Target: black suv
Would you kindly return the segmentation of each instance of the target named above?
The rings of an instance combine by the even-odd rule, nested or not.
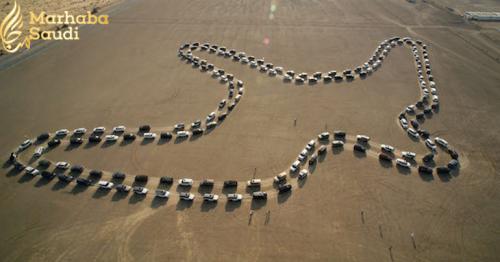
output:
[[[151,129],[152,128],[148,125],[143,125],[139,127],[139,131],[142,132],[149,132]]]
[[[238,183],[236,180],[228,180],[224,181],[224,187],[237,187]]]
[[[89,142],[94,143],[98,143],[102,141],[100,140],[102,140],[100,136],[95,135],[91,135],[88,140]]]
[[[91,179],[81,178],[77,178],[76,182],[77,182],[78,185],[85,186],[89,186],[91,185],[93,181]]]
[[[47,147],[51,147],[50,148],[58,146],[60,143],[61,145],[61,141],[58,139],[54,139],[56,138],[52,139],[53,140],[49,141],[47,145],[49,146]]]
[[[161,132],[160,137],[160,139],[164,139],[168,140],[172,139],[173,136],[172,133],[168,132]]]

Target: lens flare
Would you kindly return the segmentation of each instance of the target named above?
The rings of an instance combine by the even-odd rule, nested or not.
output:
[[[271,12],[275,12],[277,8],[277,5],[273,3],[274,4],[271,4],[270,10]]]
[[[269,19],[272,20],[275,18],[274,12],[275,13],[276,11],[278,6],[276,2],[277,1],[272,1],[270,6],[269,13]]]
[[[265,37],[263,41],[263,44],[267,46],[268,45],[270,44],[270,39],[267,37]]]

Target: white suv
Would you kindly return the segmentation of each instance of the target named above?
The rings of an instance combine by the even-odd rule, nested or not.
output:
[[[179,185],[182,186],[192,186],[193,184],[193,179],[187,178],[183,178],[179,180]]]

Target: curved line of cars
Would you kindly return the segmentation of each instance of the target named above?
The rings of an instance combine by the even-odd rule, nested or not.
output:
[[[244,84],[242,80],[237,80],[230,74],[225,74],[224,69],[215,69],[212,64],[210,67],[217,71],[217,77],[221,79],[226,79],[228,87],[228,98],[220,100],[217,110],[208,114],[205,120],[205,127],[207,131],[214,128],[221,122],[224,121],[227,116],[235,107],[241,99],[244,91]],[[61,144],[61,140],[70,134],[69,143],[75,146],[85,143],[83,137],[87,132],[87,128],[75,128],[72,133],[67,129],[60,129],[54,132],[52,139],[48,141],[46,147],[42,146],[37,147],[33,155],[34,158],[40,158],[48,149],[56,147]],[[105,135],[103,139],[102,136],[105,132],[106,128],[102,126],[94,128],[88,137],[88,143],[99,143],[103,140],[108,143],[113,143],[119,140],[121,134],[124,141],[134,141],[137,136],[133,133],[125,133],[126,127],[122,125],[113,127],[111,134]],[[203,134],[205,130],[202,126],[201,120],[195,120],[191,125],[191,130],[185,130],[185,123],[176,123],[173,129],[173,131],[178,139],[185,139],[191,136],[198,136]],[[35,143],[39,144],[49,139],[51,135],[47,132],[41,134],[34,139],[28,139],[22,142],[16,151],[12,152],[10,156],[10,160],[14,161],[17,159],[17,155]],[[141,125],[139,130],[144,140],[153,140],[157,138],[157,134],[151,131],[150,125]],[[191,56],[193,54],[185,54],[179,49],[181,59],[185,59],[194,65],[198,64],[199,58]],[[173,138],[172,132],[160,132],[160,139],[169,140]],[[225,112],[221,111],[226,107],[228,108]],[[206,61],[200,63],[206,65]],[[236,96],[233,95],[237,92]]]
[[[364,63],[354,69],[346,69],[338,72],[333,70],[324,73],[320,72],[309,74],[304,72],[298,73],[292,70],[286,70],[280,66],[275,66],[273,63],[267,62],[262,58],[257,58],[251,55],[221,46],[207,42],[200,44],[199,42],[187,43],[182,44],[178,51],[179,56],[187,59],[192,63],[194,67],[199,67],[203,71],[212,70],[212,76],[218,77],[224,75],[224,70],[220,69],[218,70],[214,69],[214,65],[209,63],[205,60],[195,56],[191,53],[197,50],[219,55],[242,64],[247,64],[252,68],[257,68],[261,72],[266,73],[270,76],[281,76],[284,82],[294,82],[298,84],[308,83],[315,84],[322,80],[325,83],[334,82],[340,82],[344,80],[354,80],[356,73],[359,77],[363,78],[377,70],[392,49],[398,45],[406,44],[412,47],[415,58],[419,60],[416,43],[424,48],[424,61],[426,68],[426,72],[430,75],[430,62],[428,58],[427,47],[419,40],[414,41],[408,37],[403,38],[397,37],[393,37],[381,42],[368,60]],[[438,101],[435,88],[431,86],[430,92],[437,97],[432,99]],[[422,72],[422,62],[417,63],[419,72]],[[232,78],[226,77],[221,78],[222,83]]]
[[[229,49],[224,46],[220,46],[216,44],[212,44],[208,42],[201,44],[197,42],[192,43],[185,43],[181,45],[178,51],[179,56],[183,57],[192,63],[194,67],[199,67],[203,71],[207,71],[211,70],[212,77],[221,77],[221,82],[229,81],[231,77],[224,77],[224,70],[220,69],[214,69],[214,65],[209,63],[205,60],[198,58],[200,57],[193,56],[192,51],[198,50],[216,54],[243,64],[247,64],[252,68],[258,68],[260,72],[266,73],[270,76],[282,76],[284,82],[294,82],[298,84],[308,83],[313,84],[317,83],[322,80],[326,83],[334,81],[339,82],[343,80],[354,80],[356,74],[363,78],[372,72],[381,64],[382,60],[378,59],[375,55],[367,62],[353,70],[347,69],[337,74],[337,71],[333,70],[326,73],[317,72],[310,75],[304,72],[296,75],[293,70],[286,71],[280,66],[275,66],[271,63],[265,61],[263,57],[259,59],[254,56],[248,55],[244,52],[238,52],[233,49]]]
[[[425,163],[432,162],[438,145],[447,151],[453,159],[445,166],[436,167],[437,173],[446,173],[459,166],[458,153],[450,148],[447,141],[439,137],[431,139],[428,131],[421,129],[420,121],[440,108],[436,85],[433,77],[427,50],[427,46],[418,40],[414,41],[409,38],[394,37],[381,43],[367,62],[353,70],[349,69],[343,70],[341,74],[334,71],[326,73],[316,72],[310,76],[306,73],[295,74],[292,69],[285,72],[283,68],[245,54],[222,46],[195,43],[182,45],[179,49],[179,56],[203,72],[207,72],[220,81],[228,84],[228,98],[220,101],[217,110],[206,116],[204,128],[209,129],[216,127],[218,122],[223,121],[240,100],[244,90],[243,80],[234,80],[234,76],[200,58],[193,55],[191,51],[198,49],[223,56],[256,68],[273,76],[282,74],[284,81],[291,81],[314,84],[321,80],[328,82],[354,79],[354,74],[364,77],[378,68],[394,46],[406,44],[411,46],[415,60],[419,84],[422,94],[421,99],[414,104],[407,106],[399,116],[399,122],[401,126],[411,137],[424,139],[424,143],[432,152],[421,159]],[[21,143],[16,151],[11,153],[9,160],[14,163],[17,170],[25,170],[27,174],[36,175],[51,178],[57,175],[60,180],[68,182],[74,180],[72,176],[62,173],[49,172],[24,165],[17,161],[17,154],[28,148],[36,142],[41,142],[50,139],[50,133],[43,133],[33,140],[27,139]],[[309,157],[308,165],[314,165],[319,157],[327,151],[326,145],[321,145],[318,150],[314,152],[317,145],[315,140],[310,140],[290,167],[290,173],[298,173],[298,179],[304,179],[309,175],[309,171],[301,167]],[[186,124],[178,123],[174,126],[173,131],[178,138],[200,135],[204,132],[201,120],[196,120],[190,124],[190,131],[186,130]],[[55,131],[53,139],[47,142],[47,147],[40,146],[36,148],[33,157],[38,159],[50,148],[58,146],[63,138],[71,133],[67,128]],[[114,188],[122,193],[132,191],[137,194],[147,194],[149,189],[142,187],[132,187],[101,180],[96,184],[104,190]],[[111,143],[118,141],[121,134],[124,141],[133,141],[137,136],[133,133],[125,133],[127,127],[120,125],[112,128],[112,134],[104,135],[104,141]],[[396,158],[396,165],[402,168],[411,168],[410,162],[415,161],[416,153],[403,151],[400,158]],[[286,171],[274,177],[279,193],[288,192],[293,188],[286,180]],[[379,157],[381,161],[393,161],[395,148],[389,145],[381,145]],[[83,137],[87,132],[86,128],[78,128],[73,131],[69,140],[70,144],[77,145],[84,143]],[[106,132],[106,127],[95,127],[88,138],[88,143],[97,143],[102,141],[102,135]],[[366,144],[370,141],[370,137],[363,135],[358,135],[353,150],[364,153],[367,149]],[[333,148],[340,148],[344,146],[346,133],[342,131],[334,131],[334,139],[331,144]],[[139,126],[139,131],[145,140],[155,139],[158,135],[152,131],[149,125]],[[324,132],[318,135],[318,143],[329,142],[330,133]],[[219,199],[219,195],[207,193],[203,195],[203,200],[213,202]],[[167,190],[158,189],[154,192],[157,197],[167,198],[171,195]],[[267,192],[258,191],[251,194],[254,199],[267,199]],[[244,197],[240,194],[228,194],[227,198],[231,201],[240,201]],[[94,181],[83,178],[77,178],[76,182],[81,185],[92,185]],[[179,194],[179,198],[185,200],[193,200],[195,196],[189,192]],[[420,165],[417,170],[422,173],[432,173],[433,169],[425,165]],[[260,187],[261,180],[253,179],[247,182],[248,187]],[[160,139],[173,139],[173,132],[160,132]],[[57,169],[65,170],[69,168],[69,164],[65,162],[59,162],[55,164]],[[187,179],[180,179],[179,186],[191,186],[194,181]],[[237,181],[224,181],[224,187],[237,186]],[[204,180],[199,186],[209,186],[214,184],[213,180]],[[83,166],[71,166],[72,170],[83,171]],[[422,48],[423,59],[420,58],[417,45]],[[46,165],[45,160],[39,160],[40,166]],[[408,120],[408,115],[415,115],[415,119]],[[99,171],[93,170],[94,175],[100,175]],[[224,107],[228,107],[226,112],[220,112]]]
[[[334,71],[330,71],[326,73],[316,72],[310,76],[306,72],[296,74],[293,70],[286,71],[280,66],[275,66],[271,63],[267,62],[262,58],[258,59],[243,52],[238,52],[233,49],[228,50],[226,47],[212,44],[207,42],[202,45],[198,42],[192,43],[186,43],[180,46],[179,53],[184,49],[195,50],[207,51],[210,53],[215,53],[226,58],[232,58],[233,61],[238,61],[244,64],[248,64],[253,68],[259,68],[259,71],[266,72],[271,76],[282,75],[285,82],[290,82],[294,81],[299,84],[306,83],[314,84],[323,79],[324,82],[341,81],[344,79],[350,80],[354,80],[354,74],[364,77],[379,68],[392,49],[398,46],[406,45],[410,47],[414,58],[417,71],[418,83],[422,93],[421,99],[413,105],[410,105],[400,114],[399,121],[402,127],[407,131],[408,135],[417,139],[421,137],[425,139],[425,145],[435,153],[436,147],[433,141],[429,138],[430,134],[428,131],[419,129],[420,125],[418,121],[406,119],[406,114],[415,114],[417,120],[425,119],[425,115],[429,115],[439,108],[439,99],[436,86],[432,72],[427,46],[420,40],[414,40],[409,37],[392,37],[381,42],[368,60],[361,66],[356,67],[354,70],[348,69],[343,70],[341,74]],[[437,137],[434,141],[447,149],[454,162],[458,162],[458,152],[448,148],[448,143],[441,138]],[[402,167],[408,167],[409,163],[405,159],[409,158],[411,154],[395,160],[397,164]],[[357,144],[353,149],[364,153],[366,150],[363,145]],[[305,153],[303,150],[296,161],[302,162],[305,158]],[[339,147],[343,146],[342,141],[335,141],[334,144]],[[294,163],[291,168],[295,170],[298,163]],[[389,160],[388,156],[379,156],[383,159]],[[422,58],[420,57],[418,46],[422,51]],[[417,109],[422,109],[423,113],[417,113]],[[430,107],[424,107],[430,103]],[[362,140],[366,138],[362,137],[358,139]]]
[[[304,179],[308,174],[308,169],[300,169],[310,154],[309,166],[314,165],[318,157],[326,153],[327,148],[326,145],[321,145],[317,152],[313,153],[317,143],[315,140],[310,140],[299,154],[296,160],[292,164],[289,169],[289,173],[295,173],[299,171],[298,179]],[[381,143],[378,157],[380,161],[384,161],[391,162],[395,160],[397,166],[406,169],[410,169],[415,162],[417,154],[409,151],[401,151],[401,157],[395,157],[396,150],[393,146]],[[426,155],[421,159],[424,164],[432,162],[434,158],[435,149],[437,144],[446,150],[448,146],[448,142],[440,137],[436,137],[434,141],[427,139],[426,144],[434,150],[431,154]],[[364,135],[357,135],[353,147],[353,151],[364,154],[368,150],[367,146],[371,137]],[[459,168],[458,154],[454,153],[447,165],[437,167],[435,171],[439,174],[447,174],[452,170]],[[333,134],[333,139],[331,143],[332,150],[344,147],[346,136],[346,132],[341,130],[336,130]],[[327,144],[329,142],[330,132],[324,132],[319,134],[317,139],[319,143]],[[421,173],[432,174],[433,169],[425,165],[419,165],[417,170]],[[274,177],[275,182],[285,181],[286,172]]]

